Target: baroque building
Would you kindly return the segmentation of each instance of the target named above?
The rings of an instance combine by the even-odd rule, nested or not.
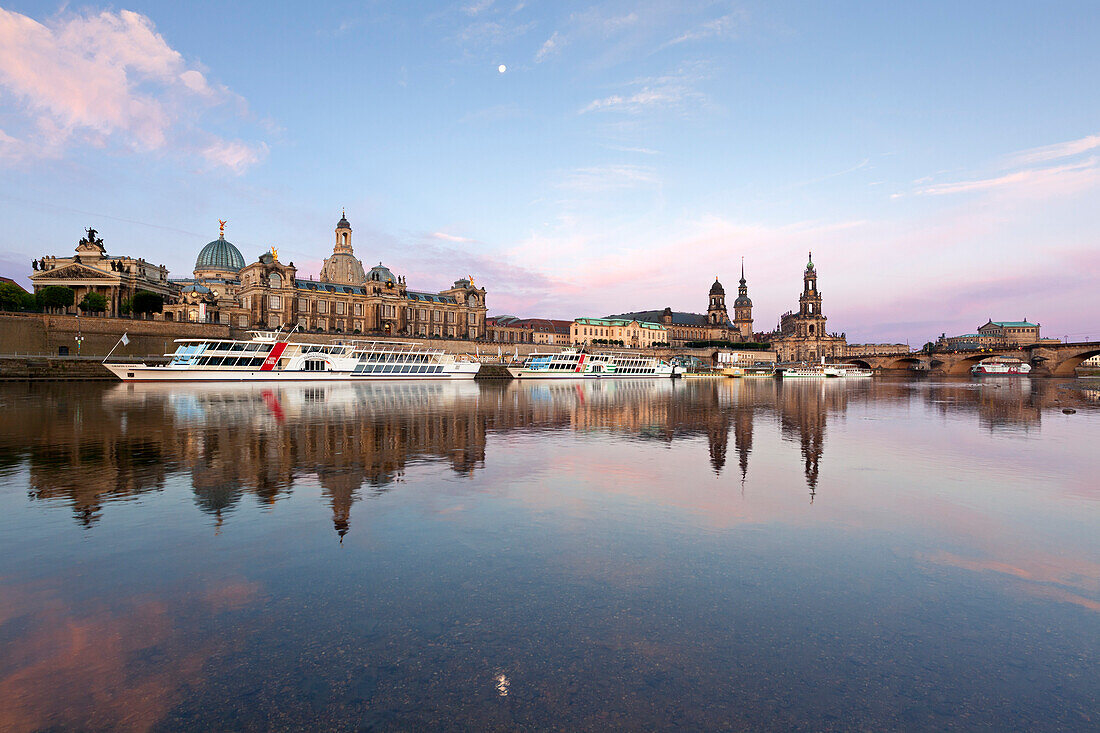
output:
[[[753,340],[752,325],[752,302],[749,296],[742,262],[742,274],[739,285],[738,297],[734,302],[734,320],[730,320],[726,304],[724,288],[717,276],[708,293],[708,305],[706,314],[674,311],[668,306],[663,309],[632,312],[608,316],[612,319],[626,319],[658,323],[666,328],[669,346],[679,347],[690,341],[723,341],[746,342]]]
[[[225,238],[223,220],[219,238],[204,246],[197,259],[192,279],[174,281],[180,289],[179,299],[164,310],[167,319],[225,323],[238,328],[279,328],[296,326],[307,331],[347,334],[378,334],[423,337],[478,339],[485,338],[485,289],[477,287],[471,278],[459,278],[449,289],[436,293],[408,289],[404,276],[397,276],[380,262],[367,272],[353,251],[351,226],[344,213],[335,228],[335,241],[332,254],[324,260],[317,280],[301,278],[293,262],[282,263],[275,248],[260,255],[255,262],[248,265],[238,249]]]
[[[71,288],[75,295],[74,303],[79,304],[87,293],[98,293],[105,297],[107,304],[106,316],[120,316],[122,303],[142,289],[158,294],[167,300],[175,294],[175,288],[168,278],[168,270],[162,265],[154,265],[141,258],[108,255],[102,238],[98,237],[97,230],[88,228],[85,237],[79,240],[73,257],[44,256],[32,262],[33,273],[30,277],[35,292],[49,286],[59,285]]]
[[[846,337],[842,334],[829,334],[826,329],[827,319],[822,310],[822,297],[817,285],[817,272],[810,253],[808,262],[804,271],[804,289],[799,298],[799,311],[791,311],[781,316],[778,329],[769,338],[778,360],[787,362],[802,361],[818,361],[823,357],[830,359],[843,359],[847,354]]]

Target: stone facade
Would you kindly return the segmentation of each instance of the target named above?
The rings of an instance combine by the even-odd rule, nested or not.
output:
[[[977,350],[1010,346],[1026,345],[1044,342],[1040,335],[1040,325],[1028,322],[1026,318],[1021,321],[990,321],[979,327],[977,332],[948,337],[944,334],[938,339],[937,348],[956,351]]]
[[[566,346],[571,344],[571,321],[548,319],[520,319],[514,316],[504,315],[486,318],[486,340],[494,342],[511,343],[527,343]]]
[[[459,278],[450,288],[438,293],[410,290],[402,276],[397,276],[381,263],[367,271],[355,256],[351,241],[352,229],[344,215],[336,225],[334,252],[325,260],[317,280],[300,278],[294,263],[281,263],[274,248],[246,266],[235,247],[224,239],[224,232],[201,251],[192,279],[176,281],[181,290],[177,302],[165,310],[168,319],[225,323],[238,328],[278,328],[298,326],[301,330],[346,334],[375,334],[401,336],[473,339],[485,339],[485,289],[476,286],[470,278]]]
[[[668,331],[662,324],[634,319],[625,319],[609,318],[605,319],[589,318],[578,318],[571,323],[570,334],[572,342],[577,345],[593,344],[597,341],[621,341],[623,346],[633,348],[641,348],[668,344]]]
[[[87,293],[98,293],[105,297],[107,304],[106,316],[116,316],[121,314],[123,302],[139,291],[144,290],[159,294],[167,300],[175,296],[176,288],[168,279],[168,270],[162,265],[154,265],[141,258],[108,255],[103,240],[95,229],[87,229],[85,237],[80,240],[72,257],[45,256],[31,263],[34,271],[30,277],[35,293],[49,286],[63,286],[73,289],[75,296],[74,304],[79,304]]]
[[[747,285],[742,266],[742,276],[739,282],[739,292],[734,304],[734,320],[730,320],[725,300],[725,291],[717,276],[708,293],[708,308],[706,314],[673,311],[669,306],[659,310],[631,312],[608,316],[613,319],[630,319],[645,322],[657,322],[666,328],[669,345],[677,347],[693,341],[723,341],[748,342],[753,340],[752,300],[748,297]]]
[[[799,300],[799,311],[786,313],[781,317],[778,329],[768,339],[782,362],[818,361],[823,357],[832,361],[847,357],[847,343],[844,335],[829,334],[826,329],[827,317],[823,314],[821,294],[817,286],[817,272],[812,260],[812,252],[804,272],[804,288]]]
[[[872,344],[847,344],[846,351],[846,356],[850,357],[857,356],[866,356],[890,354],[901,354],[908,353],[910,349],[907,344]]]

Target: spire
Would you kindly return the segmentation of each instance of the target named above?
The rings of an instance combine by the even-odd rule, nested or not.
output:
[[[741,262],[741,273],[740,284],[745,287],[746,281],[744,270],[744,258],[742,255]]]

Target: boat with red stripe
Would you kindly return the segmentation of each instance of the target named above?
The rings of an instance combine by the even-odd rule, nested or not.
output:
[[[478,361],[409,342],[383,341],[334,341],[330,343],[291,342],[276,332],[254,331],[248,340],[216,339],[176,339],[176,352],[164,355],[171,358],[167,364],[104,363],[105,367],[122,381],[144,382],[161,381],[290,381],[375,380],[400,381],[435,379],[473,379],[481,367]]]

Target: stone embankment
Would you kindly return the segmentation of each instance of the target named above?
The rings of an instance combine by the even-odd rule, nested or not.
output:
[[[174,340],[180,338],[248,338],[247,333],[223,324],[205,324],[169,321],[45,314],[0,313],[0,379],[113,379],[100,363],[113,348],[112,361],[163,361],[165,354],[175,350]],[[538,351],[555,351],[563,347],[556,345],[493,343],[428,338],[414,340],[419,345],[459,355],[467,355],[484,361],[480,378],[507,379],[509,375],[501,362],[510,363]],[[400,341],[404,339],[370,335],[344,335],[295,332],[292,340],[309,343],[331,343],[335,341]],[[702,349],[639,349],[630,351],[665,359],[675,355],[694,355],[706,361],[713,360],[716,348]],[[774,352],[760,352],[760,358],[774,360]],[[119,338],[126,333],[129,344],[119,344]]]

